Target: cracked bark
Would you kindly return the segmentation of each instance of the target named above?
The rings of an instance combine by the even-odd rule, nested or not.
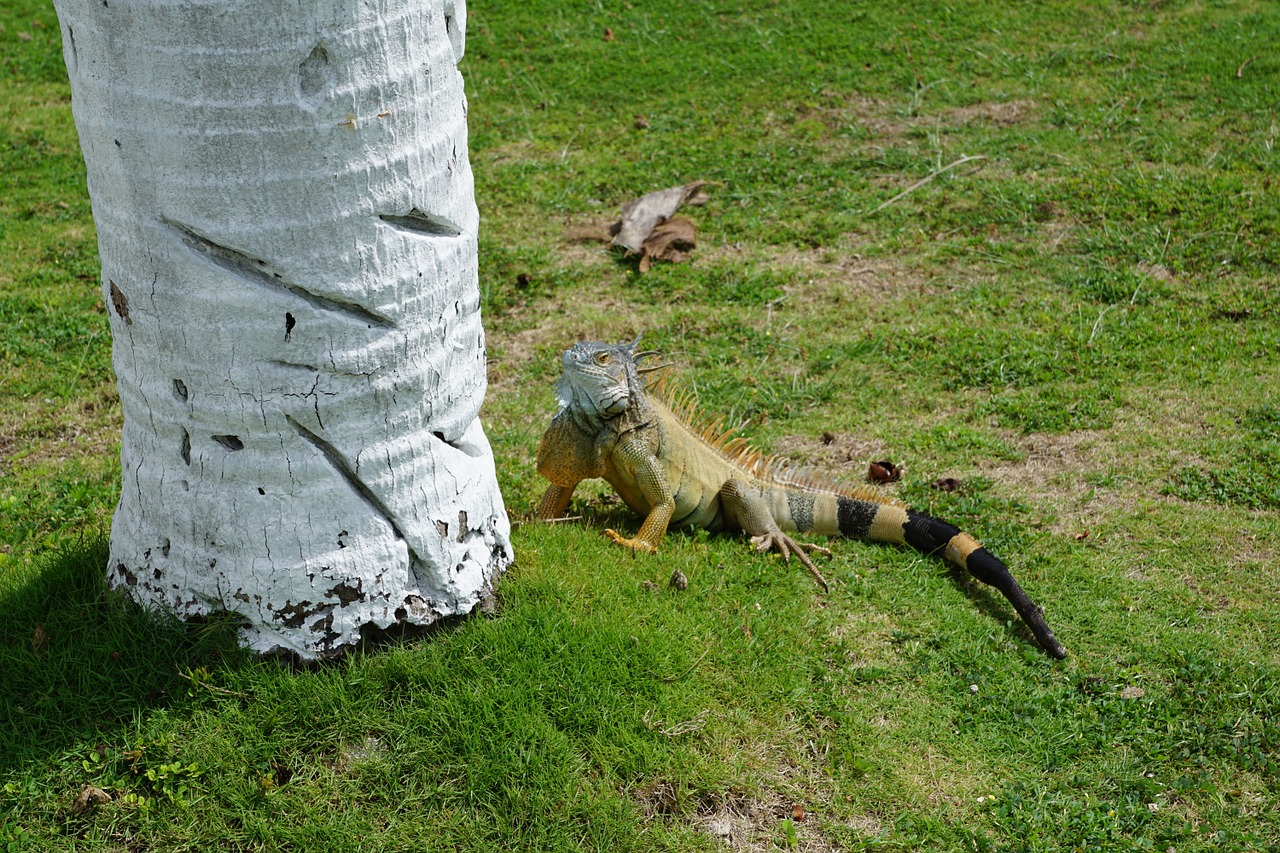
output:
[[[306,0],[289,10],[245,0],[192,5],[150,0],[113,5],[57,0],[76,121],[88,170],[125,425],[120,456],[129,480],[113,522],[109,578],[137,599],[191,617],[226,609],[245,617],[244,640],[254,648],[321,657],[359,639],[361,630],[467,612],[490,595],[494,578],[510,561],[509,526],[496,483],[492,455],[476,415],[484,390],[484,355],[475,260],[477,219],[466,152],[466,105],[458,72],[466,10],[456,2]],[[457,518],[459,527],[442,536],[436,520]]]

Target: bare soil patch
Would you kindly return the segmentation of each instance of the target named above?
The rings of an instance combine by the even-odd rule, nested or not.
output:
[[[799,820],[795,820],[795,807],[780,798],[766,800],[748,800],[728,801],[712,810],[700,811],[693,821],[695,827],[721,842],[722,849],[733,851],[775,851],[786,847],[788,837],[784,829],[784,822],[790,819],[794,835],[794,845],[791,849],[816,853],[840,850],[838,846],[826,838],[814,816],[808,815]]]
[[[1088,481],[1087,475],[1108,470],[1114,462],[1114,452],[1109,435],[1103,431],[1083,430],[1064,434],[1028,434],[1007,433],[1002,437],[1025,456],[1020,462],[1003,461],[979,463],[980,470],[1001,485],[1002,491],[1040,505],[1049,504],[1058,512],[1058,521],[1049,528],[1059,535],[1085,535],[1104,518],[1111,517],[1118,509],[1133,506],[1133,496],[1119,489],[1098,488]]]
[[[936,277],[933,273],[900,258],[865,257],[857,251],[857,235],[846,235],[839,245],[805,249],[787,246],[748,246],[740,243],[700,247],[696,259],[707,263],[728,262],[736,265],[751,264],[789,277],[790,281],[785,287],[788,296],[824,293],[833,286],[845,292],[874,293],[918,292],[932,283]]]
[[[24,466],[79,457],[111,455],[115,453],[120,439],[122,416],[118,397],[112,382],[90,392],[78,403],[70,403],[60,409],[47,408],[42,412],[0,420],[0,471],[11,465],[19,458]],[[32,422],[42,423],[33,429]]]
[[[892,103],[878,99],[851,95],[840,106],[808,109],[801,116],[816,118],[833,127],[843,124],[856,124],[881,140],[899,137],[916,130],[931,129],[940,125],[962,125],[982,123],[1000,126],[1012,126],[1033,121],[1037,114],[1038,104],[1034,100],[1022,99],[1005,102],[986,102],[921,114],[909,114],[902,103]]]
[[[1047,489],[1052,489],[1065,498],[1077,497],[1088,485],[1082,482],[1084,474],[1106,467],[1106,461],[1098,459],[1107,440],[1106,432],[1094,430],[1084,430],[1069,433],[1057,434],[1034,433],[1025,435],[1008,431],[1001,437],[1025,456],[1020,462],[1000,461],[983,469],[987,475],[1023,494],[1044,494]]]
[[[954,108],[943,111],[942,116],[955,123],[964,124],[979,122],[1002,126],[1010,126],[1024,123],[1034,118],[1038,105],[1035,101],[1027,99],[996,103],[989,102]]]
[[[838,843],[827,837],[822,828],[823,816],[809,811],[804,805],[776,792],[769,792],[759,797],[745,797],[730,792],[723,795],[704,796],[691,823],[695,828],[717,840],[723,850],[753,853],[789,848],[810,853],[826,853],[843,849]],[[881,822],[876,816],[861,815],[839,822],[869,836],[881,832]],[[788,820],[794,835],[789,837],[786,828]]]
[[[872,461],[887,458],[889,451],[888,445],[880,440],[864,440],[842,434],[828,433],[821,437],[798,436],[784,436],[773,443],[773,455],[829,473],[833,477],[853,485],[865,485],[868,467]]]
[[[504,317],[502,322],[491,326],[490,338],[501,357],[491,358],[488,367],[490,384],[498,388],[528,377],[529,367],[544,355],[538,349],[553,344],[558,348],[573,341],[589,339],[602,340],[620,340],[634,335],[637,310],[623,295],[606,286],[585,292],[576,291],[571,295],[572,305],[567,304],[558,296],[539,301],[537,305],[513,310]],[[522,321],[530,322],[527,327],[513,332],[503,333],[499,331]],[[559,365],[557,352],[553,365]]]

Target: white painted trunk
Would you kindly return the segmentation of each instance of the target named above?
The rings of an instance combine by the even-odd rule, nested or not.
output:
[[[245,641],[255,649],[321,657],[357,640],[363,627],[420,624],[473,609],[511,558],[508,522],[497,487],[492,454],[477,417],[486,382],[476,269],[477,218],[466,146],[466,104],[456,63],[462,54],[464,14],[461,0],[302,0],[288,4],[246,0],[56,0],[100,247],[123,415],[123,493],[112,525],[110,580],[140,601],[190,617],[228,610],[246,617]]]

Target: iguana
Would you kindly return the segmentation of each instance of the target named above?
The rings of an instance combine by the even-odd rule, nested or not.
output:
[[[536,519],[556,519],[564,513],[579,481],[604,477],[633,511],[646,516],[637,534],[629,538],[610,529],[603,532],[615,543],[639,552],[656,553],[668,526],[744,531],[758,550],[777,549],[787,561],[794,553],[824,589],[828,585],[805,551],[830,552],[819,546],[795,542],[788,533],[803,532],[909,545],[926,554],[939,554],[985,583],[996,587],[1012,604],[1046,652],[1057,659],[1067,655],[1035,606],[1001,561],[958,528],[918,512],[870,487],[842,487],[834,478],[796,468],[784,460],[763,455],[671,391],[664,375],[652,382],[644,375],[656,369],[638,364],[654,352],[636,352],[638,340],[629,344],[579,342],[563,354],[563,372],[555,390],[560,406],[542,440],[536,470],[551,483],[533,514]]]

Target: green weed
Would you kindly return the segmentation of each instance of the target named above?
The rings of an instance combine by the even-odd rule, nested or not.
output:
[[[1175,473],[1166,489],[1167,493],[1192,501],[1207,501],[1222,504],[1233,504],[1255,509],[1280,509],[1280,407],[1271,404],[1251,408],[1235,421],[1242,434],[1232,436],[1228,443],[1230,454],[1221,462],[1210,462],[1197,466],[1184,466]]]

